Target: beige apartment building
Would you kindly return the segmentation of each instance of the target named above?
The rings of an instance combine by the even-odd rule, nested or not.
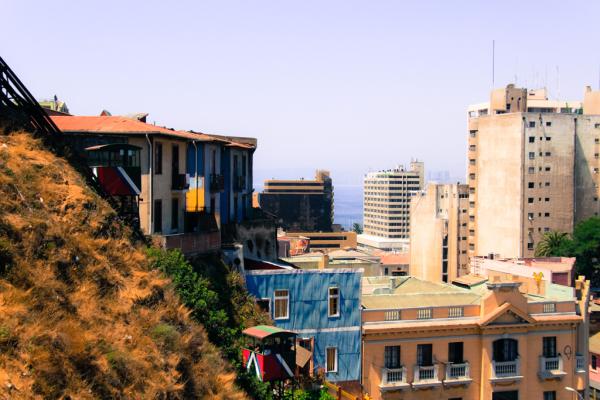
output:
[[[426,189],[412,197],[410,213],[410,275],[425,280],[440,282],[452,282],[455,278],[469,273],[469,267],[467,251],[468,221],[468,186],[461,184],[443,184],[429,183]]]
[[[468,164],[467,175],[469,194],[468,252],[469,257],[493,254],[511,258],[532,257],[536,246],[545,232],[556,230],[570,233],[577,222],[598,214],[600,210],[599,194],[600,142],[600,93],[586,88],[583,102],[549,100],[546,90],[529,90],[509,85],[505,88],[492,91],[490,102],[471,106],[469,110]]]
[[[407,245],[410,237],[410,203],[412,195],[422,189],[424,184],[424,162],[412,161],[408,170],[401,165],[394,169],[368,173],[364,179],[364,233],[359,236],[359,243],[373,247],[377,247],[378,242],[386,242],[389,248],[389,242],[396,242]]]
[[[460,286],[422,280],[412,277],[367,277],[362,280],[362,321],[363,325],[362,390],[375,400],[438,400],[442,399],[499,400],[549,399],[568,400],[576,398],[575,394],[564,389],[569,386],[585,397],[588,386],[587,366],[590,288],[589,282],[580,277],[572,288],[543,281],[539,292],[531,294],[526,290],[533,278],[504,275],[490,281],[480,278]]]

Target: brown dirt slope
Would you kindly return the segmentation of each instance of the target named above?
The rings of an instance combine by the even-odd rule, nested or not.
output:
[[[21,132],[0,137],[0,398],[155,399],[211,398],[216,399],[236,399],[245,397],[233,384],[235,376],[208,339],[202,327],[192,322],[167,280],[157,272],[149,269],[144,250],[135,246],[130,239],[131,232],[119,222],[111,208],[85,185],[83,179],[62,159],[56,157],[28,134]]]

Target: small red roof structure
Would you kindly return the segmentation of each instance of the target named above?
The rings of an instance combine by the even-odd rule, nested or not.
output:
[[[263,325],[259,325],[254,327],[248,328],[243,331],[243,334],[248,336],[253,337],[260,339],[263,339],[272,335],[283,334],[295,335],[295,333],[291,331],[286,330],[273,326]]]

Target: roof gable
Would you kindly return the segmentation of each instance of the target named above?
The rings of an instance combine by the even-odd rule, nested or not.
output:
[[[534,319],[511,304],[509,303],[505,303],[493,312],[485,316],[480,322],[481,326],[505,325],[524,324],[530,324],[535,323]]]

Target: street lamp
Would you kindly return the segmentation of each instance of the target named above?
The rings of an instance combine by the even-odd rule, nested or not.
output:
[[[575,389],[571,387],[565,387],[564,389],[568,391],[575,392],[573,393],[577,394],[579,400],[584,400],[583,396]]]

